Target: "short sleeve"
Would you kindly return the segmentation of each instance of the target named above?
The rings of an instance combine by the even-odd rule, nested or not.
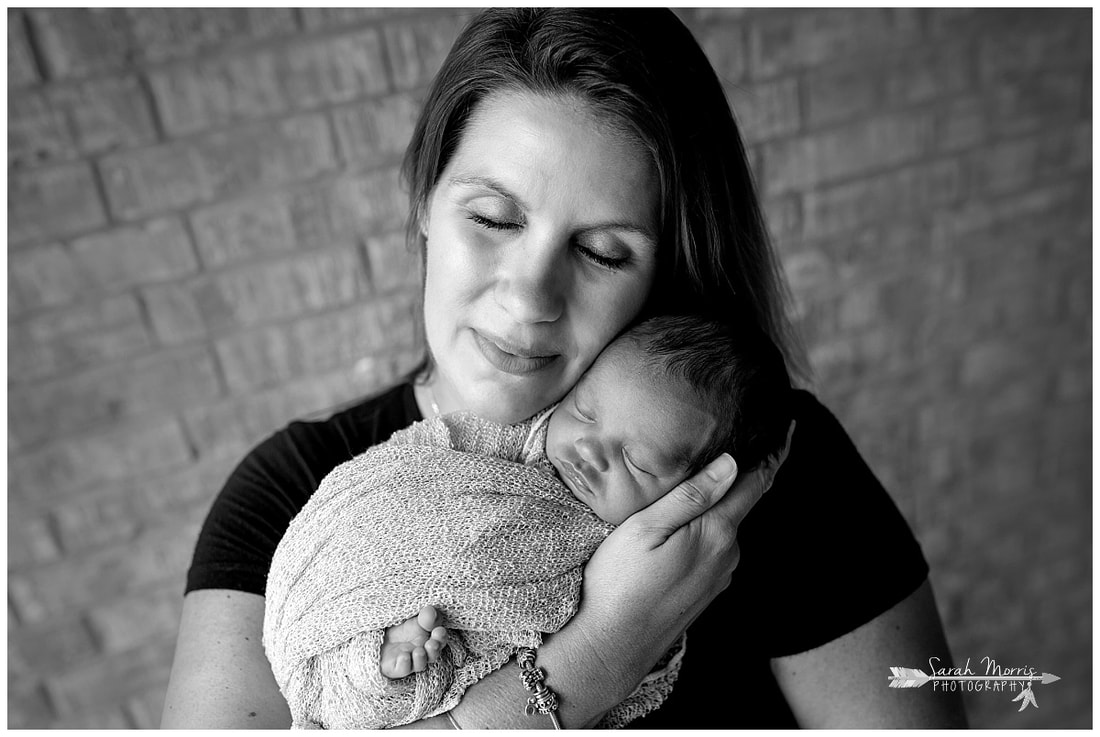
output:
[[[201,529],[187,576],[185,592],[201,589],[230,589],[263,595],[273,555],[292,519],[304,506],[330,470],[372,446],[389,438],[395,431],[421,419],[410,384],[405,384],[337,413],[320,422],[294,422],[260,443],[238,464],[215,499]]]
[[[222,588],[260,594],[265,590],[267,572],[276,548],[291,520],[304,505],[320,480],[311,477],[308,465],[300,462],[297,432],[290,427],[268,438],[250,452],[234,470],[215,499],[201,529],[187,578],[186,593],[197,589]]]
[[[748,515],[739,533],[741,559],[726,598],[739,608],[763,653],[774,658],[814,649],[869,622],[911,594],[927,578],[928,566],[918,543],[899,509],[862,458],[836,418],[808,392],[798,392],[795,414],[798,423],[788,459],[777,475],[772,488]]]

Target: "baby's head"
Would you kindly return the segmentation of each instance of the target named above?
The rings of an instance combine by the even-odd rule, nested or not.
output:
[[[781,353],[755,325],[722,323],[694,316],[664,316],[649,319],[618,337],[602,353],[549,417],[546,454],[573,494],[606,521],[616,525],[671,490],[723,452],[732,454],[742,475],[782,448],[791,418],[790,381]]]

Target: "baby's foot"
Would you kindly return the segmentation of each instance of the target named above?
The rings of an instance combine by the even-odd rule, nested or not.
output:
[[[447,645],[448,636],[446,628],[439,624],[441,619],[433,606],[424,606],[417,616],[386,629],[381,649],[380,666],[381,673],[388,678],[402,678],[412,673],[424,671],[428,664],[437,662],[443,649]]]

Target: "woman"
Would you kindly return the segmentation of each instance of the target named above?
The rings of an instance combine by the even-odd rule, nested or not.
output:
[[[689,32],[671,12],[558,9],[492,9],[475,18],[459,38],[434,82],[406,156],[405,173],[411,186],[410,236],[425,253],[424,318],[430,358],[420,378],[319,423],[295,423],[254,450],[234,472],[205,523],[191,568],[163,725],[287,727],[290,715],[278,692],[260,642],[264,579],[273,551],[291,519],[330,468],[429,413],[468,409],[499,422],[519,421],[560,398],[616,333],[641,315],[671,306],[748,312],[798,366],[785,328],[779,280],[740,139],[717,78]],[[957,726],[963,722],[957,699],[927,690],[903,693],[886,689],[888,668],[948,655],[920,551],[896,509],[827,410],[802,391],[782,474],[762,472],[738,476],[726,454],[672,493],[628,519],[600,547],[586,568],[580,612],[538,650],[537,661],[561,701],[559,716],[566,727],[585,727],[629,693],[690,623],[688,654],[673,696],[637,727],[831,726]],[[514,663],[474,685],[451,714],[412,727],[550,727],[550,719],[523,715],[526,697]]]

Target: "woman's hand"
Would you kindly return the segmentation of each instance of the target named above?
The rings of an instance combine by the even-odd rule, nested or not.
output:
[[[792,422],[784,450],[762,468],[738,478],[732,459],[718,460],[646,508],[632,515],[603,542],[586,566],[580,610],[559,632],[547,635],[538,651],[538,665],[546,672],[546,683],[560,698],[559,717],[566,728],[592,727],[609,708],[624,700],[683,631],[727,585],[738,560],[737,526],[769,487],[788,451],[795,426]],[[464,728],[551,729],[550,719],[525,717],[522,709],[528,695],[520,683],[518,669],[510,664],[472,685],[452,713]],[[445,720],[434,719],[407,725],[414,728],[445,727]]]
[[[734,460],[726,454],[649,506],[631,516],[604,541],[585,568],[581,610],[573,621],[585,628],[592,640],[606,644],[601,654],[613,669],[636,674],[638,681],[706,606],[727,586],[740,557],[736,531],[747,514],[768,489],[788,453],[794,429],[793,421],[781,453],[740,478]],[[628,682],[627,694],[637,680]]]

